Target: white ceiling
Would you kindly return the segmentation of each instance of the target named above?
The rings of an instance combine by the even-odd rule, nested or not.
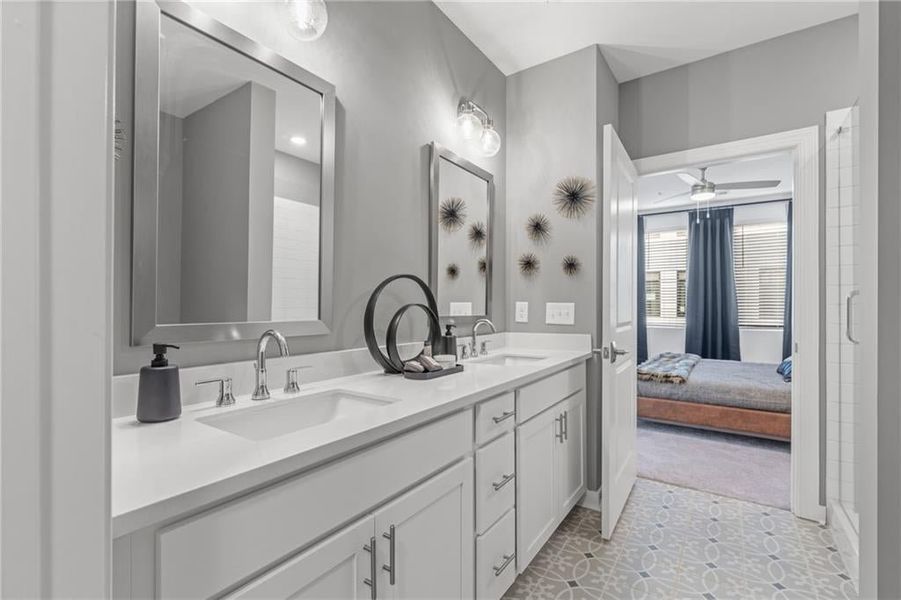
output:
[[[507,76],[513,73],[598,43],[618,82],[623,82],[857,13],[858,2],[815,0],[694,1],[584,0],[580,1],[510,0],[435,0],[436,4],[476,46]]]
[[[177,117],[184,118],[250,81],[254,81],[276,92],[275,149],[314,163],[320,163],[321,117],[321,95],[288,78],[164,15],[161,21],[160,66],[160,110]],[[303,137],[307,143],[301,146],[289,141],[292,136]]]
[[[720,184],[739,181],[760,180],[781,180],[779,187],[756,190],[744,190],[718,191],[716,202],[711,202],[711,206],[719,204],[739,204],[747,202],[786,198],[792,195],[793,162],[790,155],[785,153],[761,157],[756,157],[708,166],[707,180]],[[653,212],[695,207],[694,203],[686,196],[667,201],[666,198],[690,190],[690,186],[684,182],[673,172],[660,175],[641,177],[638,183],[638,207],[640,212]],[[698,178],[699,172],[696,167],[684,170]]]

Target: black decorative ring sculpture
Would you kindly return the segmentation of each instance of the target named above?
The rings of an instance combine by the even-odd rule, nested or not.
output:
[[[397,344],[397,329],[401,319],[408,309],[416,307],[422,309],[426,314],[429,319],[430,338],[434,341],[436,334],[440,335],[440,327],[437,316],[429,307],[423,304],[416,303],[412,303],[403,306],[397,311],[391,320],[386,335],[386,344],[391,365],[396,369],[396,372],[402,372],[404,368],[404,361],[400,356]]]
[[[428,285],[417,276],[409,274],[399,274],[387,278],[376,287],[372,293],[367,304],[364,315],[364,334],[367,347],[374,360],[388,373],[402,373],[404,364],[400,360],[396,345],[396,324],[404,312],[412,306],[421,306],[429,314],[430,328],[430,336],[432,347],[436,348],[440,338],[440,328],[438,324],[438,312],[436,299]],[[427,305],[415,304],[407,304],[397,312],[392,319],[393,327],[389,326],[388,334],[392,336],[386,340],[390,356],[385,355],[381,350],[378,345],[374,329],[374,317],[376,305],[380,295],[386,286],[398,279],[408,279],[416,283],[422,291],[427,301]],[[392,357],[397,357],[396,363]]]

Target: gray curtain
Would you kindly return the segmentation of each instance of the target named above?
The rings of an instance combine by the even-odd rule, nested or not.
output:
[[[793,251],[792,220],[792,201],[787,202],[787,247],[786,270],[785,298],[784,305],[784,321],[783,330],[782,353],[783,359],[787,358],[792,355],[792,289],[793,285],[792,262]]]
[[[639,364],[648,360],[647,339],[646,305],[645,245],[645,216],[639,216],[637,226],[637,280],[636,284],[637,292],[636,326],[637,330],[637,360]]]
[[[733,209],[729,207],[705,211],[690,211],[689,216],[689,250],[687,280],[686,330],[685,347],[686,352],[699,355],[703,358],[740,361],[740,351],[737,298],[734,275],[733,252]]]

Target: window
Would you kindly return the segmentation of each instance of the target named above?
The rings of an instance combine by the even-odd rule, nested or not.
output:
[[[787,242],[787,222],[771,222],[767,223],[735,225],[733,238],[734,266],[740,327],[783,327],[786,274]]]
[[[687,228],[679,229],[650,232],[646,234],[645,258],[646,266],[646,314],[648,324],[667,325],[684,325],[686,290],[687,239]]]
[[[787,223],[782,221],[734,225],[733,237],[734,267],[740,327],[783,327],[787,248]],[[646,315],[648,325],[685,325],[687,287],[687,227],[647,232],[645,238],[645,262]]]

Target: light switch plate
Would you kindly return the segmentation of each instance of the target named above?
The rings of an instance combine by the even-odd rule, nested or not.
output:
[[[515,322],[520,323],[528,323],[529,318],[528,315],[528,302],[517,301],[515,304]]]
[[[574,325],[575,311],[575,303],[549,302],[546,305],[546,324],[567,325]]]

